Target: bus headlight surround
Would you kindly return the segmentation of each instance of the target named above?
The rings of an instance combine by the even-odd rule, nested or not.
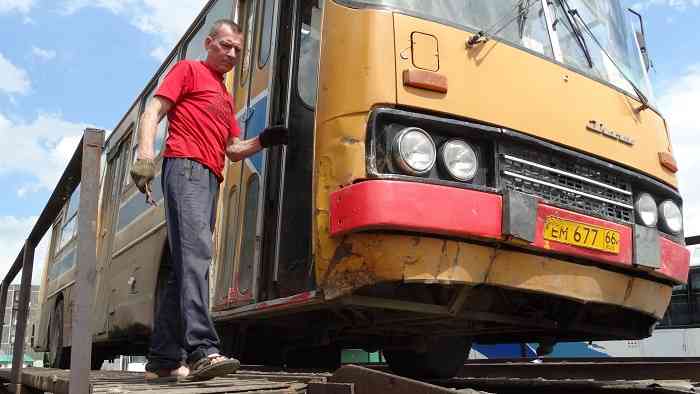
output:
[[[393,147],[393,155],[395,163],[406,173],[410,175],[423,175],[427,173],[434,167],[437,155],[434,141],[425,130],[415,127],[408,127],[400,131],[395,137]]]
[[[461,181],[469,181],[473,179],[477,172],[478,168],[478,159],[474,150],[471,145],[464,141],[456,139],[445,142],[440,149],[441,162],[444,168],[452,178]]]
[[[659,214],[661,221],[662,227],[666,230],[674,234],[680,234],[683,228],[683,223],[682,212],[679,206],[670,200],[666,200],[659,205]]]
[[[647,226],[652,227],[656,225],[658,221],[658,211],[655,200],[650,194],[646,193],[641,193],[638,197],[635,203],[635,209],[637,217],[641,223]]]

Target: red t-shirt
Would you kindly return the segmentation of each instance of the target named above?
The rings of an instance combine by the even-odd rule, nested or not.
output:
[[[184,60],[177,63],[167,75],[155,94],[171,101],[175,104],[168,114],[169,126],[169,133],[165,144],[164,157],[193,159],[211,170],[222,181],[225,156],[225,148],[229,137],[239,137],[240,129],[235,116],[233,98],[228,92],[223,82],[223,76],[202,62]]]

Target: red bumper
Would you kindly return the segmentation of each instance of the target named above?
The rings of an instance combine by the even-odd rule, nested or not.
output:
[[[499,240],[504,238],[502,230],[503,203],[500,195],[472,190],[412,182],[373,180],[355,184],[331,194],[330,225],[331,236],[337,236],[354,232],[370,230],[388,230],[418,232],[468,238],[477,238]],[[535,238],[529,247],[540,250],[556,252],[564,255],[575,256],[619,266],[633,266],[633,233],[630,227],[538,203]],[[543,234],[545,219],[550,216],[616,230],[620,233],[620,253],[611,253],[545,240]],[[684,247],[662,237],[660,241],[662,262],[662,267],[654,272],[657,276],[666,277],[678,282],[687,282],[689,251]]]

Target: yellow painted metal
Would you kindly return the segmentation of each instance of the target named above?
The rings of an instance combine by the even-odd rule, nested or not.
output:
[[[396,103],[396,77],[393,34],[393,18],[391,12],[374,10],[375,11],[348,9],[330,0],[325,7],[322,27],[321,54],[317,114],[317,124],[321,126],[333,118],[349,114],[366,113],[375,105],[387,104],[392,105]],[[319,138],[324,138],[325,128],[317,133]],[[364,126],[360,133],[364,136]],[[317,148],[324,146],[317,143]]]
[[[424,70],[431,71],[439,71],[439,61],[438,42],[436,37],[417,31],[411,33],[412,57],[412,63],[414,67]]]
[[[676,185],[676,177],[659,163],[658,152],[670,150],[664,119],[651,110],[635,111],[641,104],[626,95],[608,86],[557,64],[495,40],[467,49],[465,43],[471,34],[457,28],[397,13],[394,17],[397,79],[404,70],[414,67],[405,52],[410,51],[412,32],[419,31],[436,36],[440,50],[440,73],[447,76],[450,88],[448,94],[434,93],[397,84],[397,104],[483,121],[516,130],[627,166],[650,175],[671,185]],[[635,145],[631,146],[588,130],[586,126],[592,120],[603,122],[608,128],[635,139]]]
[[[314,194],[314,252],[317,283],[327,299],[334,299],[366,285],[387,281],[457,284],[485,284],[562,296],[582,302],[595,302],[623,306],[661,318],[670,298],[671,286],[590,266],[520,252],[500,251],[490,247],[424,237],[381,234],[353,234],[333,239],[329,233],[329,197],[332,192],[366,177],[365,148],[367,116],[373,107],[381,105],[400,105],[498,124],[626,165],[674,185],[676,178],[658,164],[658,150],[670,149],[663,119],[649,109],[638,114],[634,110],[638,103],[617,91],[553,63],[527,53],[493,41],[472,52],[465,49],[466,33],[450,27],[380,10],[350,9],[329,1],[324,12],[316,128]],[[401,81],[402,70],[413,68],[410,37],[415,30],[437,36],[440,53],[440,72],[448,76],[450,89],[447,95],[404,87]],[[636,141],[634,148],[584,130],[590,120],[599,120],[619,132],[629,133]]]
[[[400,281],[411,283],[465,284],[473,285],[486,284],[505,288],[556,295],[581,302],[592,302],[622,306],[661,318],[670,300],[671,286],[610,271],[594,266],[586,266],[549,257],[537,256],[522,252],[498,250],[492,247],[426,237],[372,234],[356,234],[344,238],[335,250],[324,250],[323,258],[330,262],[319,282],[327,298],[335,298],[349,293],[359,287],[387,281]]]

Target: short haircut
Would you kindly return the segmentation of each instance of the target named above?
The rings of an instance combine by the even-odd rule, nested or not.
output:
[[[240,34],[243,32],[238,24],[232,20],[228,19],[222,19],[215,21],[211,28],[208,35],[213,38],[217,35],[220,28],[224,25],[230,27],[233,32]]]

